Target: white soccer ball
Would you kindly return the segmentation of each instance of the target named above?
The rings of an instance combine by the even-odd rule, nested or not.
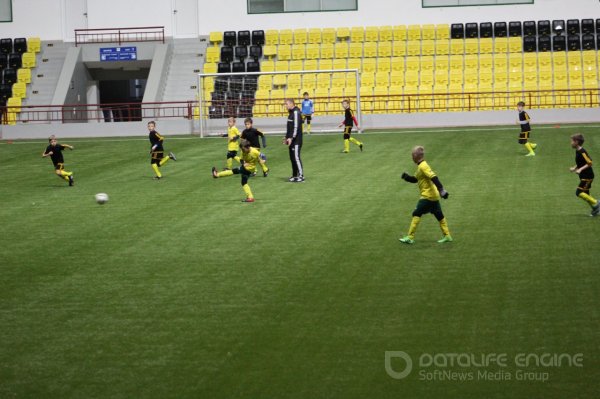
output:
[[[105,204],[109,199],[108,195],[105,193],[99,193],[95,195],[96,202],[99,204]]]

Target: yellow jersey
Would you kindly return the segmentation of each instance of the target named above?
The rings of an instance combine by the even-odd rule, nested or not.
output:
[[[418,187],[420,191],[421,198],[426,199],[432,201],[439,201],[440,197],[439,191],[435,185],[432,180],[436,175],[427,163],[426,161],[421,161],[418,165],[417,170],[415,176],[418,181]]]
[[[233,126],[228,128],[228,151],[237,151],[239,147],[238,141],[237,140],[233,140],[236,136],[240,136],[240,133],[237,127]]]
[[[241,157],[244,162],[244,168],[248,171],[253,173],[256,171],[256,167],[260,161],[260,151],[256,148],[251,147],[250,152],[246,153],[242,150],[242,157]]]

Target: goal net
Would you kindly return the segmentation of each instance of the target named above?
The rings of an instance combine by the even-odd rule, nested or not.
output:
[[[285,98],[293,99],[298,107],[302,109],[303,94],[307,92],[314,105],[314,113],[311,119],[311,132],[339,132],[338,125],[343,119],[344,110],[341,104],[342,100],[347,99],[361,127],[360,90],[360,75],[357,69],[338,69],[332,70],[260,72],[242,73],[199,74],[198,94],[199,106],[196,117],[200,121],[199,128],[201,137],[224,134],[227,130],[227,118],[236,117],[236,126],[242,131],[245,117],[252,117],[256,128],[266,133],[285,133],[288,112],[284,104]]]

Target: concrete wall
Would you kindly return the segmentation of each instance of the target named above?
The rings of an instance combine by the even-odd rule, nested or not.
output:
[[[253,15],[247,15],[247,0],[198,0],[199,35],[205,35],[212,31],[251,29],[269,29],[381,25],[469,22],[583,18],[600,18],[600,2],[593,0],[536,0],[532,5],[519,5],[470,7],[421,8],[422,0],[358,0],[358,11]],[[151,26],[165,26],[166,36],[173,36],[173,25],[172,0],[87,0],[87,28]],[[65,0],[22,0],[13,2],[13,23],[2,23],[2,37],[39,36],[46,40],[71,40],[72,32],[65,34],[66,27],[76,25],[65,20],[69,3]]]

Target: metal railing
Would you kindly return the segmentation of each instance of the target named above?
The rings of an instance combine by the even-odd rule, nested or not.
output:
[[[192,120],[194,109],[198,104],[194,101],[181,102],[126,103],[71,105],[38,105],[32,106],[24,105],[16,107],[6,107],[2,117],[2,124],[31,123],[44,123],[55,122],[70,123],[103,122],[127,122],[140,121],[146,119],[185,119]]]
[[[127,42],[147,42],[156,41],[165,43],[165,33],[164,26],[151,26],[149,27],[137,27],[115,28],[83,29],[75,29],[75,47],[80,44],[99,43],[116,43],[120,45]]]

